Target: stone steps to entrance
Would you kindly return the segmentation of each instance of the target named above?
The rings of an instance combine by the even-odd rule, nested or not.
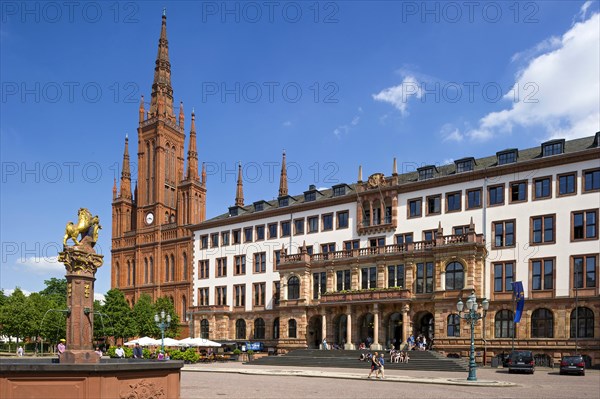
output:
[[[368,369],[370,362],[362,362],[358,360],[361,354],[370,351],[348,350],[330,350],[304,349],[302,350],[294,350],[285,355],[273,356],[265,356],[252,361],[250,364],[275,366],[318,367],[345,368],[363,368]],[[461,359],[446,358],[434,351],[409,351],[410,360],[409,363],[389,363],[389,352],[385,352],[385,368],[388,370],[392,369],[397,370],[424,370],[458,372],[464,372],[468,370],[468,365],[466,361]]]

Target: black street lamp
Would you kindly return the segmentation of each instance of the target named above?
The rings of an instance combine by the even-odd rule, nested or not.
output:
[[[159,314],[155,314],[154,319],[155,322],[157,326],[161,331],[161,352],[164,353],[164,336],[165,330],[169,328],[170,326],[171,320],[171,316],[167,313],[165,318],[165,312],[166,311],[162,310],[159,317]]]
[[[475,362],[475,339],[474,335],[475,325],[478,320],[486,316],[489,306],[489,302],[485,297],[481,303],[483,310],[483,314],[477,313],[478,305],[474,289],[466,302],[467,313],[462,316],[464,305],[461,298],[457,304],[457,309],[459,313],[459,318],[463,319],[470,322],[471,332],[471,336],[470,355],[468,381],[477,381],[476,372],[477,366]]]

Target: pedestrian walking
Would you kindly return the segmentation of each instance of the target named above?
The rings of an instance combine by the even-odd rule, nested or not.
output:
[[[376,374],[376,379],[378,374],[379,375],[381,376],[378,378],[384,379],[384,364],[385,362],[383,353],[381,353],[379,359],[378,358],[379,363],[379,367]]]
[[[23,357],[24,351],[22,346],[19,346],[17,350],[17,356],[19,357]]]
[[[375,352],[373,356],[371,358],[371,365],[370,372],[367,378],[370,379],[373,372],[375,372],[377,376],[377,370],[378,370],[380,365],[379,363],[378,356],[378,352]]]

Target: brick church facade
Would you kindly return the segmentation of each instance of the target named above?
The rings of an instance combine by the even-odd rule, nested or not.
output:
[[[183,103],[180,103],[177,117],[175,112],[166,27],[166,15],[163,15],[149,108],[142,97],[139,108],[138,145],[138,177],[131,176],[128,138],[126,136],[119,190],[116,180],[113,189],[112,216],[112,268],[111,287],[121,289],[131,307],[142,294],[149,294],[154,300],[163,296],[171,298],[182,323],[186,320],[186,311],[190,302],[190,287],[193,275],[191,261],[193,242],[189,226],[202,222],[205,218],[206,188],[206,176],[204,168],[200,176],[198,172],[198,156],[196,148],[195,116],[192,111],[187,154],[183,151],[186,140]],[[132,190],[132,179],[137,182]],[[185,335],[187,329],[181,329]]]

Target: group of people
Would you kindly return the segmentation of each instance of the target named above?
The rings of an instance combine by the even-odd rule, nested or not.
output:
[[[375,378],[384,379],[384,364],[385,362],[383,353],[379,354],[376,352],[370,357],[371,365],[369,374],[367,378],[370,379],[374,371],[375,373]]]
[[[428,343],[427,338],[427,337],[422,334],[419,334],[416,339],[415,339],[414,335],[409,336],[408,340],[407,341],[408,346],[408,350],[420,350],[422,351],[430,349],[430,347],[431,343]]]

